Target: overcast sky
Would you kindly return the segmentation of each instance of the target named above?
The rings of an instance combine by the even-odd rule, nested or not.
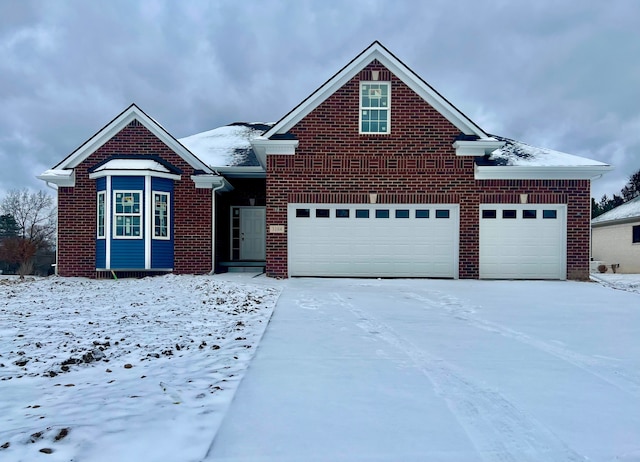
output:
[[[351,1],[343,0],[253,0],[169,1],[151,0],[67,1],[0,0],[0,195],[13,188],[45,189],[45,184],[34,177],[60,161],[134,101],[178,139],[236,121],[277,121],[376,39],[486,131],[537,145],[614,164],[615,170],[592,184],[593,197],[618,193],[631,174],[640,168],[640,0],[590,1],[572,0],[392,0]]]

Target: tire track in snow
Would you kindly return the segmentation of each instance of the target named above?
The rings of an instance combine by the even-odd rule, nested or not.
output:
[[[497,392],[475,383],[466,377],[450,363],[429,353],[397,334],[393,328],[353,305],[337,293],[333,293],[332,298],[343,307],[349,310],[358,320],[357,326],[368,333],[380,339],[405,354],[418,369],[429,379],[437,393],[444,398],[449,408],[468,435],[482,459],[488,462],[570,462],[586,461],[587,459],[574,451],[548,429],[532,417],[523,412]]]
[[[507,338],[515,340],[561,359],[606,382],[624,392],[636,397],[640,397],[640,373],[620,368],[612,363],[616,359],[608,359],[602,356],[596,357],[588,356],[540,339],[497,323],[480,318],[474,315],[477,311],[459,299],[439,292],[431,292],[437,297],[438,301],[413,293],[404,294],[409,297],[426,304],[435,309],[442,310],[442,307],[448,315],[465,322],[474,327],[490,332],[499,334]]]

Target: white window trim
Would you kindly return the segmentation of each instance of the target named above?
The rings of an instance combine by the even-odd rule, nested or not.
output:
[[[170,240],[171,238],[171,194],[165,191],[157,191],[153,190],[152,193],[152,202],[151,206],[152,212],[152,238],[156,240]],[[167,206],[166,213],[167,227],[167,236],[156,236],[156,229],[155,220],[156,206],[155,201],[157,195],[165,196],[167,198],[166,202]]]
[[[391,105],[392,107],[391,98],[392,100],[391,91],[391,81],[361,81],[360,83],[358,96],[359,118],[358,123],[359,133],[366,135],[386,135],[391,133]],[[388,89],[387,96],[388,103],[386,107],[382,108],[363,107],[362,102],[362,85],[386,85]],[[381,131],[374,132],[362,130],[362,114],[363,110],[378,110],[380,109],[387,110],[387,130],[383,132]]]
[[[144,238],[144,219],[143,215],[144,209],[144,194],[142,190],[113,190],[112,217],[113,215],[113,239],[129,239],[140,240]],[[138,213],[116,213],[116,195],[120,193],[124,194],[128,193],[139,194],[140,200],[140,209]],[[123,236],[117,235],[117,222],[116,218],[119,216],[138,217],[140,218],[140,233],[136,236]]]
[[[96,214],[96,238],[102,240],[106,239],[107,230],[106,226],[107,222],[106,217],[107,213],[106,202],[106,191],[102,190],[97,193]],[[100,232],[101,227],[100,224],[100,203],[102,197],[102,235]]]

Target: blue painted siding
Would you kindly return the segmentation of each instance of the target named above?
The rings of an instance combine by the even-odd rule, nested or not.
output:
[[[151,178],[151,186],[153,191],[170,193],[170,226],[171,238],[167,240],[152,239],[151,246],[151,269],[171,269],[174,265],[174,239],[173,235],[174,215],[173,211],[174,203],[173,198],[174,184],[173,180],[161,178]],[[113,222],[109,233],[111,233],[111,241],[110,268],[117,269],[144,269],[145,265],[144,251],[145,247],[145,239],[118,239],[113,237]],[[144,177],[130,176],[114,177],[110,178],[112,191],[123,190],[127,191],[132,190],[143,192],[142,217],[143,229],[141,235],[145,235],[145,217],[147,213],[153,213],[153,205],[150,211],[148,205],[144,203],[145,196],[144,192],[145,182]],[[96,268],[106,268],[106,239],[96,240]],[[96,179],[96,187],[98,191],[106,190],[106,178]],[[113,209],[106,211],[113,221]]]
[[[151,247],[151,264],[152,268],[164,269],[173,268],[174,262],[174,249],[173,226],[173,216],[174,218],[173,208],[174,204],[173,199],[173,194],[174,184],[173,180],[162,178],[152,178],[152,191],[167,192],[171,193],[170,198],[170,214],[169,218],[170,226],[170,240],[163,240],[153,239]]]
[[[156,191],[163,192],[173,192],[174,184],[173,180],[164,178],[158,178],[152,177],[152,189]]]
[[[173,240],[159,240],[156,239],[152,240],[151,253],[151,264],[152,268],[163,269],[172,269],[174,264],[174,251]]]
[[[144,258],[144,239],[113,239],[111,247],[111,268],[116,269],[144,269],[145,265]]]
[[[106,239],[96,239],[96,268],[106,268]]]
[[[113,237],[113,224],[112,222],[111,253],[111,262],[110,267],[116,269],[145,269],[144,246],[144,239],[119,239]],[[144,177],[130,176],[115,177],[115,175],[112,179],[112,190],[135,190],[143,191],[142,198],[142,221],[143,225],[142,234],[144,237],[144,218],[146,211],[144,201]],[[113,208],[110,212],[113,221]],[[112,201],[112,207],[114,206]]]
[[[118,177],[114,176],[112,179],[112,190],[144,190],[144,177],[130,176],[132,177],[126,176]]]

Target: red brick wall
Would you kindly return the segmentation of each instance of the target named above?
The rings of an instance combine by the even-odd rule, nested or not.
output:
[[[89,179],[88,169],[104,159],[116,154],[137,155],[157,155],[182,170],[181,180],[174,183],[174,219],[175,253],[174,272],[179,273],[206,273],[212,269],[211,252],[211,189],[196,189],[190,177],[194,173],[194,169],[138,122],[134,120],[84,161],[76,169],[76,183],[74,188],[58,188],[58,273],[63,276],[72,276],[95,277],[96,193],[95,180]]]
[[[369,193],[378,193],[378,203],[460,203],[460,245],[459,274],[461,278],[477,278],[479,274],[479,203],[519,203],[519,193],[528,193],[530,203],[554,203],[568,204],[567,277],[571,279],[584,279],[588,277],[590,209],[589,180],[474,180],[474,158],[456,156],[452,144],[460,131],[380,64],[375,61],[289,130],[300,140],[295,155],[269,155],[267,161],[267,225],[287,225],[287,204],[291,202],[313,203],[369,203]],[[391,133],[387,135],[359,135],[359,80],[369,80],[373,69],[380,71],[380,81],[392,81],[391,100]],[[267,274],[274,277],[287,277],[287,234],[267,234]]]

